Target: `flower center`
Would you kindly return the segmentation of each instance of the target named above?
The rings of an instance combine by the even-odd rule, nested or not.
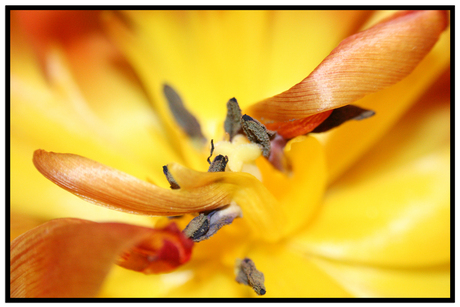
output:
[[[241,134],[238,134],[233,137],[232,141],[220,141],[215,144],[215,151],[216,155],[220,154],[228,157],[228,163],[227,165],[230,171],[235,172],[245,172],[251,174],[261,181],[261,174],[255,163],[256,159],[262,155],[262,150],[260,146],[256,144],[250,142],[246,137]]]
[[[236,99],[232,97],[227,104],[227,116],[224,123],[225,133],[225,139],[214,144],[211,139],[211,152],[208,158],[209,167],[208,172],[244,172],[250,174],[262,182],[262,174],[254,162],[262,155],[268,159],[270,155],[271,147],[270,141],[276,134],[266,130],[264,125],[247,115],[242,115]],[[228,205],[216,210],[200,212],[190,221],[183,231],[186,237],[196,242],[207,240],[221,228],[232,223],[235,218],[243,218],[243,213],[237,202],[233,201]],[[197,120],[186,110],[180,98],[171,87],[165,86],[164,91],[170,107],[177,121],[192,139],[204,139]],[[258,295],[262,295],[266,293],[263,273],[257,270],[250,259],[246,258],[238,262],[236,273],[236,282],[251,286]],[[173,190],[181,188],[169,171],[167,166],[163,166],[163,171]],[[214,155],[214,159],[210,158]]]

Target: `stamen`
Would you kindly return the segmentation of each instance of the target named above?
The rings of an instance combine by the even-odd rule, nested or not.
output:
[[[232,223],[235,218],[242,217],[242,212],[239,206],[233,203],[228,206],[206,213],[201,213],[196,217],[192,219],[183,231],[184,235],[194,241],[199,242],[209,238],[225,225]],[[210,156],[206,159],[210,165],[208,172],[224,172],[228,161],[228,157],[221,155],[216,156],[212,163],[210,161],[214,148],[213,140],[211,140],[211,149]]]
[[[170,188],[173,189],[180,189],[180,187],[173,177],[170,173],[167,166],[163,166],[163,171],[167,179],[170,184]]]
[[[183,231],[183,234],[187,237],[196,242],[201,241],[200,237],[201,238],[208,232],[209,228],[209,218],[203,213],[202,213],[196,217],[190,221],[190,222]]]
[[[254,143],[258,144],[262,146],[262,153],[264,157],[268,158],[270,154],[270,138],[274,136],[273,133],[268,133],[264,125],[263,125],[256,120],[251,117],[247,115],[243,115],[240,121],[244,132],[249,140]]]
[[[227,156],[219,155],[217,156],[216,156],[214,160],[211,164],[208,170],[208,172],[224,172],[228,162],[228,158]]]
[[[243,260],[237,259],[235,268],[235,272],[237,276],[235,280],[239,283],[247,285],[253,288],[253,289],[258,295],[262,295],[266,294],[266,290],[264,284],[264,274],[256,269],[254,262],[248,258],[244,258]]]
[[[356,120],[360,120],[368,118],[376,114],[374,111],[361,108],[357,106],[352,105],[348,105],[333,110],[331,114],[319,125],[313,130],[310,132],[316,133],[325,132],[342,124],[347,121],[352,119]]]
[[[227,113],[226,118],[224,123],[224,127],[225,131],[229,134],[230,138],[230,142],[236,134],[241,130],[241,125],[240,121],[242,114],[241,115],[241,110],[236,99],[232,97],[227,103]]]
[[[215,234],[218,230],[224,226],[232,223],[235,218],[242,217],[242,212],[239,206],[234,203],[230,204],[230,205],[220,209],[212,211],[208,213],[202,213],[190,221],[190,222],[183,231],[184,235],[189,238],[195,242],[199,242],[208,239]]]
[[[200,125],[198,121],[186,108],[181,98],[177,92],[169,85],[165,84],[163,90],[165,96],[168,102],[169,107],[177,123],[181,126],[185,133],[193,139],[198,140],[201,142],[205,141],[206,139],[202,133]]]
[[[210,165],[209,169],[208,167],[208,172],[224,172],[227,164],[228,162],[228,158],[227,156],[219,155],[218,154],[211,164],[210,159],[212,156],[214,151],[214,147],[213,140],[211,140],[211,150],[210,155],[207,159],[207,160]]]

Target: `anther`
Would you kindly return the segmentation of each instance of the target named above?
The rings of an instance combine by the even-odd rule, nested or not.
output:
[[[183,234],[187,237],[196,242],[201,241],[200,238],[201,238],[208,232],[209,228],[209,218],[203,213],[202,213],[196,217],[190,221],[190,222],[183,231]]]
[[[167,165],[163,166],[163,172],[165,175],[167,180],[168,180],[171,189],[180,189],[180,187],[177,183],[173,177],[170,173],[167,166],[165,166]]]
[[[212,163],[211,163],[210,159],[212,156],[214,151],[214,147],[213,140],[211,140],[211,148],[210,155],[207,159],[207,160],[210,165],[209,169],[208,167],[208,172],[224,172],[227,164],[228,162],[228,157],[226,156],[220,155],[216,156]]]
[[[235,218],[242,217],[242,212],[239,206],[235,204],[231,204],[225,207],[215,210],[208,213],[202,213],[190,221],[190,222],[183,231],[184,235],[189,238],[195,242],[199,242],[208,239],[216,233],[220,229],[224,226],[232,223]]]
[[[239,206],[234,203],[225,207],[212,211],[207,215],[210,220],[209,230],[206,234],[206,239],[210,237],[215,234],[218,230],[224,226],[232,223],[235,218],[242,218],[242,212]]]
[[[224,127],[225,131],[229,134],[230,138],[230,142],[236,134],[241,130],[241,125],[240,121],[241,117],[241,110],[236,99],[232,97],[227,103],[227,113],[226,118],[224,123]]]
[[[200,125],[197,119],[186,108],[181,98],[177,92],[169,85],[165,84],[163,87],[163,91],[166,98],[168,102],[169,109],[170,109],[176,121],[183,130],[188,135],[193,139],[198,140],[200,143],[206,140],[206,139],[202,133]]]
[[[340,125],[349,120],[360,120],[368,118],[376,114],[371,110],[361,108],[357,106],[352,105],[348,105],[333,110],[331,114],[319,125],[311,132],[316,133],[325,132]]]
[[[274,136],[272,132],[268,132],[264,125],[259,122],[251,117],[245,114],[241,118],[240,122],[244,132],[249,140],[254,143],[258,144],[262,146],[262,155],[267,158],[269,157],[270,153],[270,139]]]
[[[266,290],[264,284],[264,274],[256,269],[254,262],[248,258],[244,258],[243,260],[237,259],[235,268],[236,278],[235,280],[239,283],[250,286],[258,295],[262,295],[266,294]]]
[[[208,172],[224,172],[227,164],[228,162],[228,158],[227,156],[219,155],[215,157],[215,158],[211,164],[208,169]]]

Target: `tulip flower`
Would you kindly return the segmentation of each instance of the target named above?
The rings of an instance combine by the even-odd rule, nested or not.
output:
[[[449,14],[444,11],[377,12],[360,11],[81,11],[14,11],[11,16],[11,243],[10,296],[20,297],[450,297],[450,164],[450,67]]]

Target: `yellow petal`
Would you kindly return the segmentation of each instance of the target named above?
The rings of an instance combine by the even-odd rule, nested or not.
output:
[[[329,192],[321,212],[312,224],[293,241],[294,245],[306,252],[336,260],[371,265],[414,268],[413,267],[441,265],[450,261],[450,238],[449,147],[443,149],[415,160],[402,167],[389,169],[352,185],[345,185]]]
[[[344,40],[308,77],[287,91],[251,106],[246,112],[265,123],[284,121],[301,118],[349,104],[367,95],[388,87],[400,81],[409,74],[428,53],[437,41],[441,32],[447,27],[447,13],[440,11],[418,11],[397,14],[391,18],[365,31],[356,34]]]
[[[118,266],[114,266],[104,281],[101,289],[98,294],[98,297],[107,298],[119,297],[128,298],[134,297],[139,298],[161,298],[166,296],[168,289],[172,287],[174,288],[182,282],[181,277],[174,278],[173,276],[183,276],[183,279],[187,280],[188,275],[175,271],[167,274],[155,275],[150,275],[140,274],[139,272],[128,270]]]
[[[331,186],[331,188],[338,186],[352,185],[357,182],[366,180],[392,169],[402,167],[411,162],[446,146],[450,146],[451,138],[451,121],[450,82],[450,73],[448,69],[445,72],[402,117],[397,122],[385,135],[383,138],[379,139],[378,144],[365,153],[360,160]]]
[[[311,219],[321,202],[326,186],[326,166],[324,153],[322,147],[314,137],[310,136],[302,136],[294,139],[287,143],[284,152],[292,168],[292,173],[287,175],[276,170],[273,167],[267,160],[263,159],[258,160],[258,165],[262,173],[263,183],[277,199],[280,204],[280,208],[284,211],[287,218],[286,227],[288,232],[296,230],[300,227],[304,227]]]
[[[262,297],[289,297],[293,298],[298,297],[350,297],[349,292],[314,263],[307,257],[289,249],[282,245],[255,245],[246,256],[253,260],[258,270],[264,274],[265,280],[266,294]],[[240,285],[241,288],[246,287],[246,293],[252,296],[256,296],[252,289],[246,286]]]
[[[215,297],[225,298],[234,297],[245,297],[245,289],[241,289],[240,285],[233,278],[234,275],[232,267],[225,267],[219,264],[215,261],[208,261],[200,266],[195,265],[193,274],[189,274],[190,278],[182,285],[170,289],[165,295],[169,297],[194,297],[192,298]]]
[[[325,259],[313,258],[312,262],[316,264],[351,293],[356,297],[399,298],[446,298],[451,297],[450,269],[449,266],[430,267],[417,269],[401,268],[388,268],[382,267],[362,266],[358,264],[347,264],[339,262],[329,261]]]

